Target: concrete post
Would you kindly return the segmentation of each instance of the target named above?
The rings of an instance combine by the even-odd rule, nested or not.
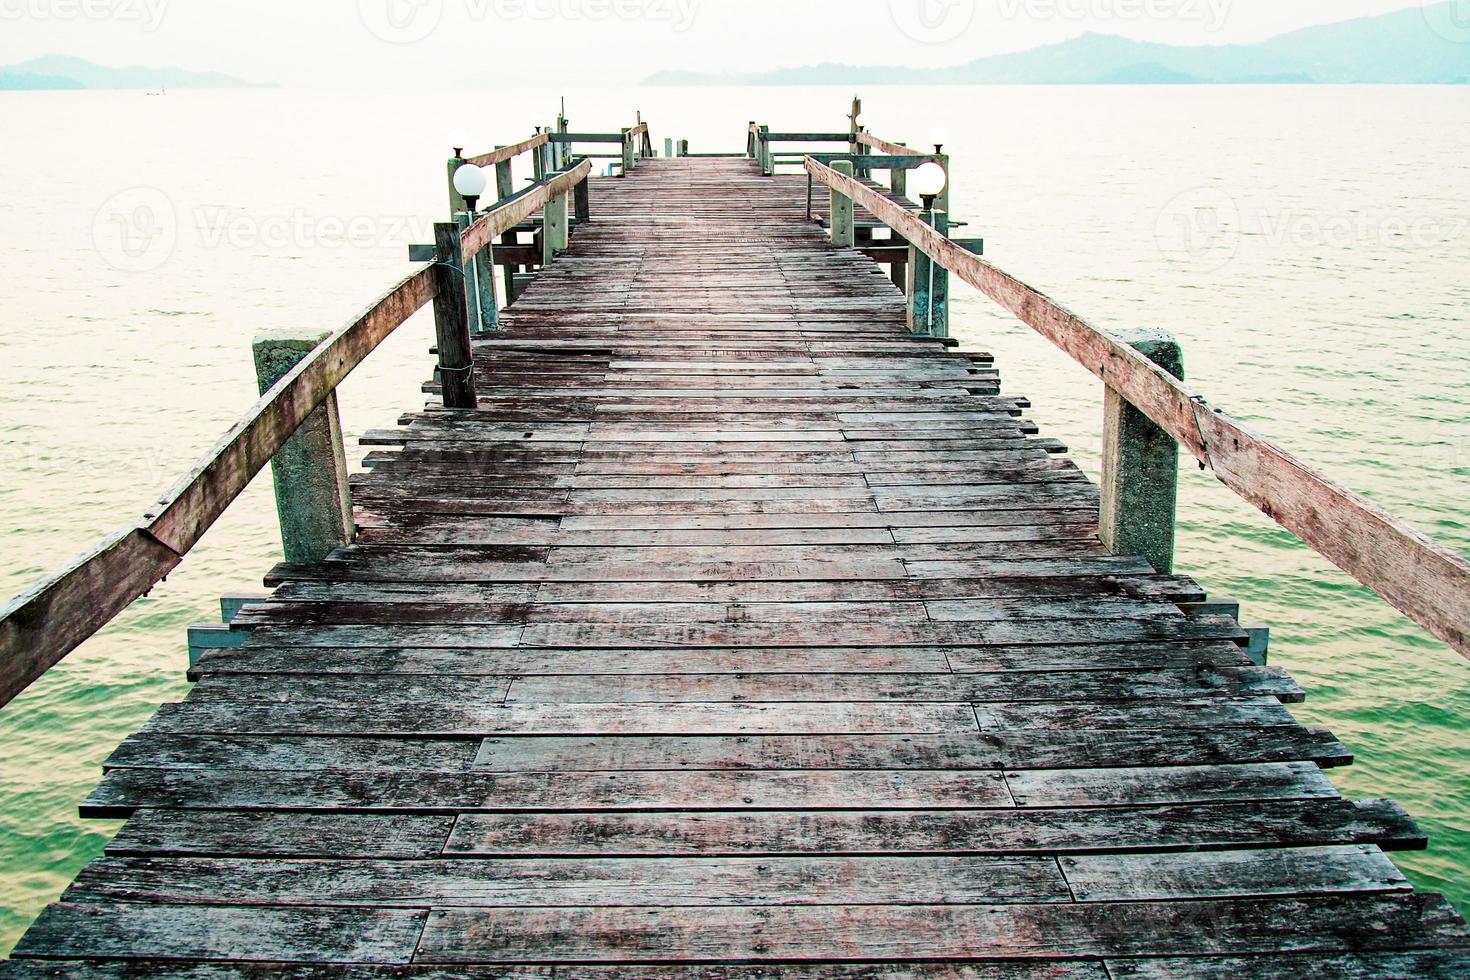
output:
[[[946,338],[950,336],[949,325],[949,270],[937,262],[931,262],[931,286],[929,332],[932,336]],[[949,217],[947,212],[937,210],[933,215],[933,227],[947,238],[949,233]]]
[[[343,441],[335,391],[304,422],[271,461],[285,561],[309,564],[319,562],[334,550],[352,542],[355,532]],[[258,336],[251,345],[260,393],[265,393],[312,351],[328,334],[324,332],[313,336],[282,332]]]
[[[1145,557],[1160,575],[1173,573],[1179,449],[1176,440],[1108,387],[1105,393],[1100,525],[1100,538],[1112,554]],[[1183,379],[1182,353],[1178,342],[1165,331],[1146,329],[1119,333],[1114,335],[1177,378]]]
[[[543,229],[543,266],[549,266],[557,255],[565,251],[567,247],[567,220],[568,212],[566,192],[554,196],[548,201],[543,211],[544,218]]]
[[[919,335],[929,335],[931,326],[932,262],[928,255],[911,243],[908,256],[908,328],[911,333]],[[932,226],[935,220],[935,211],[921,211],[918,216],[923,222]]]
[[[852,248],[855,244],[855,231],[853,201],[849,196],[832,188],[829,195],[830,201],[830,231],[832,243],[839,247]],[[840,160],[832,162],[832,169],[847,177],[853,176],[854,167],[851,161]]]

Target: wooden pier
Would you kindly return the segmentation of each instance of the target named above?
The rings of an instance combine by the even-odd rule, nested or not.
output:
[[[763,156],[648,158],[646,127],[636,163],[619,177],[590,177],[566,158],[563,183],[464,238],[531,252],[500,237],[577,184],[584,218],[473,348],[472,372],[440,353],[446,382],[472,378],[474,409],[433,405],[367,437],[371,470],[351,483],[357,538],[323,560],[282,564],[230,624],[245,643],[208,652],[193,666],[194,689],[117,748],[83,812],[128,822],[24,938],[0,977],[817,977],[1062,978],[1466,976],[1470,931],[1441,897],[1415,893],[1384,851],[1424,847],[1425,836],[1394,802],[1342,800],[1323,770],[1351,762],[1350,749],[1290,715],[1303,690],[1252,652],[1230,605],[1099,541],[1099,494],[1054,440],[1041,438],[986,356],[910,330],[911,302],[863,247],[840,247],[811,215],[807,174],[763,175]],[[474,265],[440,243],[439,262],[406,282],[392,308],[404,318]],[[858,228],[883,223],[856,193]]]

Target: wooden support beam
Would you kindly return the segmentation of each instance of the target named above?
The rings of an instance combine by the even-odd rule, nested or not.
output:
[[[80,558],[44,578],[0,609],[0,706],[8,702],[173,570],[232,502],[336,386],[394,330],[433,298],[436,280],[433,267],[426,267],[405,278],[356,319],[336,332],[278,382],[153,506],[137,525],[119,530]]]
[[[466,279],[462,271],[465,263],[460,231],[455,223],[435,223],[436,262],[433,267],[436,281],[434,304],[437,343],[444,404],[447,408],[477,408],[466,291]]]
[[[552,197],[569,192],[577,184],[587,179],[592,167],[591,161],[583,159],[578,165],[499,204],[492,210],[484,214],[463,234],[463,248],[466,255],[474,256],[496,237],[514,228],[543,208]]]
[[[520,143],[504,146],[498,146],[493,152],[472,157],[466,158],[465,162],[484,167],[494,166],[542,146],[549,141],[551,135],[544,133],[540,133]]]

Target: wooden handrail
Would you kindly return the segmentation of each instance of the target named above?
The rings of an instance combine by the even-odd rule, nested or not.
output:
[[[510,160],[519,155],[545,145],[551,141],[551,134],[542,133],[516,144],[506,146],[485,154],[464,159],[466,164],[483,167],[490,166]]]
[[[919,150],[881,139],[865,131],[860,131],[857,135],[856,141],[860,144],[868,146],[890,156],[915,155],[928,155]]]
[[[917,216],[866,185],[808,157],[804,165],[810,175],[857,202],[940,265],[967,282],[1070,355],[1212,469],[1220,481],[1322,555],[1470,660],[1470,562],[1325,476],[1208,403],[1206,399],[1138,353],[1043,294],[941,235]]]
[[[394,330],[435,297],[434,268],[428,265],[403,280],[362,314],[330,336],[261,397],[198,463],[134,526],[123,529],[0,608],[0,707],[7,703],[166,576],[338,384]]]
[[[566,193],[587,179],[591,172],[592,164],[591,159],[583,159],[576,167],[541,182],[513,197],[501,202],[462,232],[462,245],[464,261],[469,261],[490,244],[493,240],[543,208],[553,198]]]
[[[836,142],[851,143],[851,133],[814,133],[792,132],[770,132],[764,134],[763,138],[768,142]]]

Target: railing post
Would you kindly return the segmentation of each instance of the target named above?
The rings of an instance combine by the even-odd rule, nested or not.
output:
[[[308,417],[272,459],[274,487],[285,560],[294,563],[317,563],[337,548],[350,544],[355,532],[343,441],[335,390]],[[322,333],[312,338],[280,332],[255,338],[252,349],[260,394],[264,394],[311,352],[329,333]]]
[[[678,155],[681,157],[687,157],[689,152],[689,141],[686,139],[680,139],[678,146]]]
[[[1179,448],[1175,439],[1109,387],[1105,391],[1100,520],[1099,524],[1101,541],[1111,554],[1143,557],[1161,574],[1173,573]],[[1176,340],[1165,331],[1149,329],[1117,333],[1116,337],[1177,378],[1183,379],[1182,351]]]
[[[512,160],[507,160],[496,163],[496,189],[498,201],[503,201],[515,193]],[[515,294],[514,284],[517,266],[513,264],[508,264],[503,267],[503,290],[504,301],[507,306],[514,302]],[[503,244],[518,244],[519,233],[508,232],[500,237]],[[503,147],[497,146],[497,150]]]
[[[590,204],[590,179],[583,179],[573,189],[574,215],[576,223],[580,226],[591,221]]]
[[[664,154],[665,158],[672,158],[674,155],[674,139],[666,137],[664,141]]]
[[[477,408],[465,281],[462,244],[458,226],[454,223],[435,223],[436,260],[434,309],[440,374],[444,405],[448,408]]]
[[[753,119],[748,123],[747,138],[746,156],[751,159],[756,159],[756,145],[757,143],[755,131],[756,124]]]
[[[466,163],[465,158],[456,156],[448,159],[446,167],[450,209],[450,213],[454,214],[465,209],[466,203],[464,199],[458,192],[454,185],[454,176],[458,169]]]
[[[930,330],[932,261],[926,253],[910,242],[908,261],[908,327],[911,333],[928,336]],[[932,226],[935,219],[935,211],[921,211],[918,216],[923,222]]]
[[[758,150],[762,176],[774,176],[774,164],[773,155],[768,137],[769,131],[769,125],[761,125],[757,134]]]
[[[944,338],[949,336],[949,318],[948,309],[950,271],[942,265],[931,261],[931,286],[929,332],[932,336]],[[938,210],[933,213],[933,225],[940,234],[947,238],[949,231],[949,216],[947,211]]]
[[[635,168],[632,137],[630,135],[631,130],[625,127],[621,129],[623,140],[622,155],[623,153],[622,171],[621,176],[625,177]]]
[[[533,167],[533,176],[534,180],[539,182],[545,178],[546,174],[544,146],[534,148],[531,152]],[[540,127],[536,127],[536,135],[540,135],[541,131]]]
[[[543,267],[550,265],[557,255],[565,251],[567,247],[567,192],[552,196],[543,209]]]
[[[498,331],[498,313],[493,274],[493,244],[486,244],[471,262],[467,274],[467,294],[472,294],[472,300],[470,321],[475,335],[484,335]],[[473,223],[473,216],[464,210],[455,214],[455,223],[461,234]]]
[[[899,197],[906,197],[907,193],[907,169],[896,167],[889,170],[889,179],[890,187],[894,194]],[[901,146],[906,146],[906,144],[898,144]]]
[[[471,323],[477,335],[499,330],[493,281],[493,260],[488,247],[476,257],[473,266],[473,277],[467,289],[471,299]],[[465,213],[467,203],[454,186],[454,175],[466,162],[462,157],[452,157],[448,162],[448,190],[452,215],[463,231],[473,219]]]
[[[849,196],[832,187],[829,194],[830,206],[830,233],[833,244],[839,247],[852,248],[855,244],[854,213],[853,201]],[[839,160],[832,163],[832,169],[846,177],[853,177],[854,167],[851,161]]]

